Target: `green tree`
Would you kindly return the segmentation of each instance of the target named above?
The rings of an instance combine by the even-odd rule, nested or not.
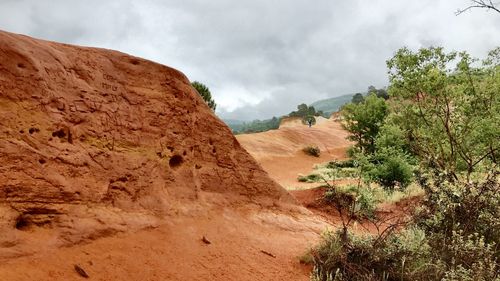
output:
[[[458,174],[464,172],[468,182],[471,174],[488,161],[497,164],[498,160],[500,132],[500,67],[498,63],[500,56],[499,48],[491,52],[487,60],[480,64],[466,53],[445,53],[442,48],[421,49],[416,53],[404,48],[399,50],[393,58],[387,62],[389,69],[389,77],[391,85],[389,89],[390,95],[398,101],[394,103],[395,120],[405,133],[412,152],[428,167],[443,171],[454,180],[458,180]]]
[[[320,116],[320,112],[316,112],[315,108],[312,106],[306,106],[308,105],[304,103],[297,106],[297,111],[293,111],[287,116],[294,117],[300,117],[304,120],[303,121],[312,116],[312,117],[316,116]]]
[[[362,94],[360,93],[356,93],[352,98],[351,102],[355,104],[358,104],[364,101],[364,98]]]
[[[302,118],[302,123],[308,125],[310,122],[312,126],[316,124],[316,120],[315,116],[311,115],[307,115]]]
[[[389,99],[389,96],[386,90],[384,89],[377,89],[376,93],[377,97],[382,98],[386,100]]]
[[[363,102],[358,104],[352,103],[345,105],[342,110],[345,121],[342,126],[350,133],[349,139],[356,142],[356,146],[363,152],[371,154],[375,151],[375,141],[378,134],[379,130],[382,125],[384,120],[388,113],[388,108],[386,102],[382,99],[373,94],[367,97]]]
[[[380,98],[384,98],[386,101],[389,97],[389,96],[386,90],[382,88],[381,89],[377,89],[377,88],[373,86],[369,86],[367,91],[367,95],[374,94],[378,97]]]
[[[216,110],[216,104],[212,97],[211,93],[208,87],[205,85],[197,81],[195,81],[190,84],[194,87],[198,93],[204,100],[210,108],[214,111]]]
[[[303,103],[304,104],[301,104],[297,106],[298,112],[307,112],[308,110],[308,108],[307,104]]]

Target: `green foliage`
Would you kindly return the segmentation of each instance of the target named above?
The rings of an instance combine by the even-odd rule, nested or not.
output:
[[[399,232],[396,224],[387,226],[379,230],[377,234],[363,236],[348,234],[342,231],[325,235],[320,245],[313,250],[314,266],[312,280],[464,280],[498,280],[500,269],[498,262],[499,255],[500,219],[497,215],[500,210],[500,189],[497,172],[490,175],[486,182],[460,186],[447,182],[444,176],[441,181],[431,181],[435,178],[419,178],[427,190],[427,197],[422,208],[415,216],[414,221]],[[358,218],[362,216],[370,218],[369,214],[374,212],[374,207],[377,202],[377,194],[371,189],[351,186],[331,190],[326,196],[331,203],[345,210],[356,210],[350,215]]]
[[[315,125],[316,123],[316,118],[314,116],[310,115],[308,116],[306,116],[302,118],[302,123],[306,125],[310,125],[308,124],[311,123],[311,125]]]
[[[310,145],[303,148],[303,152],[310,156],[319,157],[321,153],[321,152],[318,146]]]
[[[486,61],[481,64],[466,53],[445,53],[442,48],[422,49],[415,53],[403,47],[387,64],[390,70],[389,77],[391,84],[389,91],[394,100],[393,106],[394,122],[404,131],[412,153],[418,156],[421,162],[430,168],[446,171],[454,180],[459,180],[459,174],[464,172],[467,179],[486,162],[498,163],[500,128],[500,67],[498,63],[499,52],[492,52]]]
[[[360,166],[361,172],[361,177],[366,181],[378,183],[388,190],[392,191],[397,187],[404,190],[411,182],[413,177],[414,167],[414,160],[407,151],[408,147],[401,129],[397,126],[393,125],[386,121],[379,129],[375,138],[373,151],[363,151],[360,146],[352,148],[348,151],[349,156]]]
[[[354,94],[352,98],[351,103],[356,104],[362,103],[364,101],[364,97],[362,93],[357,93],[355,94]]]
[[[211,108],[214,112],[216,108],[216,104],[212,97],[211,93],[208,87],[200,82],[195,81],[190,84],[196,89],[196,90],[198,93],[204,100],[210,108]]]
[[[352,159],[347,159],[349,160],[339,161],[331,161],[327,163],[326,168],[332,169],[335,168],[353,168],[357,166],[356,162]]]
[[[377,89],[373,86],[370,86],[368,89],[367,93],[368,95],[373,94],[375,94],[377,97],[382,98],[385,100],[389,99],[389,96],[386,90],[382,88],[383,89]]]
[[[323,114],[322,110],[317,112],[316,109],[312,106],[308,106],[305,104],[301,104],[297,106],[298,111],[293,111],[287,115],[290,117],[300,117],[304,120],[305,120],[312,117],[314,120],[314,116],[322,116]]]
[[[376,97],[376,95],[369,95],[362,103],[356,104],[352,103],[344,106],[342,112],[345,121],[343,126],[350,134],[348,139],[356,142],[356,146],[364,152],[369,153],[373,153],[375,150],[375,140],[384,120],[388,113],[388,109],[387,105],[383,99]]]
[[[299,257],[299,260],[301,264],[312,265],[314,262],[314,258],[311,250],[306,251],[304,254]]]
[[[309,182],[322,182],[325,180],[330,181],[339,179],[350,178],[358,178],[359,174],[358,168],[354,167],[347,167],[343,168],[332,166],[328,163],[325,165],[314,165],[315,172],[307,176],[299,176],[299,182],[303,178],[307,178]],[[312,175],[319,175],[317,177]]]
[[[456,249],[449,244],[443,245],[442,241],[452,241],[454,236],[459,235],[468,240],[473,236],[481,238],[485,245],[500,245],[500,219],[498,215],[500,211],[500,185],[498,181],[499,171],[494,171],[488,175],[487,180],[482,182],[462,183],[452,183],[448,181],[446,175],[433,176],[425,175],[419,175],[419,181],[426,191],[427,196],[422,208],[417,215],[417,222],[420,227],[432,234],[431,244],[435,247],[440,249],[441,258],[446,264],[457,263]],[[496,248],[495,258],[500,258],[500,249]]]
[[[365,218],[373,218],[375,215],[376,206],[380,201],[375,190],[365,185],[350,185],[346,186],[338,186],[328,189],[325,193],[325,200],[332,204],[337,204],[339,208],[351,211],[353,216],[358,219]]]
[[[267,131],[269,130],[278,129],[281,121],[281,118],[273,117],[273,118],[265,120],[255,120],[251,122],[243,122],[242,124],[232,125],[231,128],[232,129],[234,134],[250,133],[254,133]]]
[[[409,152],[410,150],[408,143],[406,139],[404,131],[397,125],[393,124],[390,119],[394,115],[389,115],[386,121],[380,128],[379,134],[377,136],[375,141],[377,149],[387,148],[391,147],[392,148],[398,149],[405,152]]]
[[[412,182],[414,167],[410,164],[411,160],[409,156],[397,148],[391,147],[385,147],[377,150],[373,157],[373,162],[366,168],[366,172],[371,178],[373,180],[389,190],[393,190],[396,186],[404,189]]]
[[[344,280],[348,281],[365,280],[433,280],[426,279],[433,268],[426,265],[430,260],[430,248],[427,244],[425,233],[417,228],[409,228],[400,232],[390,231],[385,234],[359,236],[350,234],[346,237],[342,232],[330,233],[325,234],[321,243],[314,251],[314,258],[315,266],[312,280]]]
[[[392,225],[376,235],[360,237],[346,234],[346,224],[338,234],[325,237],[315,254],[314,280],[482,280],[500,280],[500,187],[498,165],[499,148],[500,48],[495,49],[482,64],[465,53],[445,53],[442,48],[429,48],[414,53],[406,49],[400,49],[388,63],[390,70],[390,115],[379,128],[374,143],[374,149],[369,153],[359,145],[351,151],[364,175],[372,179],[385,175],[410,176],[410,171],[396,172],[407,164],[412,165],[414,155],[420,168],[416,174],[416,181],[426,191],[423,203],[407,226],[400,231]]]
[[[299,175],[298,177],[298,181],[301,182],[306,182],[311,183],[318,182],[322,181],[322,179],[321,175],[312,173],[314,174],[306,175],[308,176]]]
[[[317,101],[311,104],[310,106],[312,106],[319,112],[324,112],[323,116],[327,118],[331,115],[331,113],[339,111],[340,108],[344,105],[350,102],[352,98],[352,94],[347,94],[349,95],[344,95]]]

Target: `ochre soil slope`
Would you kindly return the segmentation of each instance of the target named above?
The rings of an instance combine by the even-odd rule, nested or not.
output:
[[[298,174],[308,175],[312,171],[313,165],[324,162],[330,161],[334,159],[338,160],[346,158],[346,151],[351,143],[346,140],[347,133],[341,126],[341,124],[333,119],[327,119],[320,117],[316,125],[309,128],[307,125],[303,125],[299,118],[290,118],[283,120],[279,129],[260,133],[236,135],[241,144],[262,166],[267,171],[271,177],[283,186],[287,188],[293,188],[306,185],[297,181]],[[306,145],[315,145],[319,147],[321,151],[320,157],[313,157],[305,154],[302,150]]]
[[[0,190],[0,280],[75,280],[79,277],[73,265],[78,264],[95,280],[308,280],[308,272],[298,264],[297,258],[318,236],[325,224],[305,209],[296,205],[295,199],[273,180],[239,144],[230,131],[211,111],[194,91],[185,75],[171,68],[111,50],[79,47],[39,40],[0,31]],[[207,244],[201,241],[203,235],[213,243]]]

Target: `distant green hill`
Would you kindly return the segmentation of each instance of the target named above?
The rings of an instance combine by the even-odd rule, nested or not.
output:
[[[273,118],[264,120],[257,120],[245,122],[246,121],[222,119],[232,130],[234,134],[247,133],[253,133],[266,131],[278,128],[280,123],[280,118],[274,117]]]
[[[232,126],[240,126],[244,124],[245,122],[245,121],[234,119],[223,119],[223,120],[227,125],[231,127]]]
[[[234,134],[246,133],[250,133],[261,132],[279,128],[280,119],[283,117],[273,117],[273,118],[264,120],[244,121],[237,120],[231,119],[222,119],[232,130]],[[342,96],[320,100],[309,105],[313,106],[316,112],[323,111],[325,117],[329,118],[330,114],[339,110],[341,106],[348,103],[352,101],[353,94],[348,94]],[[293,111],[288,115],[292,116],[297,111]]]
[[[331,113],[336,112],[340,109],[340,107],[352,101],[353,94],[346,94],[348,95],[344,95],[337,97],[335,97],[317,101],[309,105],[314,107],[317,111],[322,111],[326,114],[330,115]]]

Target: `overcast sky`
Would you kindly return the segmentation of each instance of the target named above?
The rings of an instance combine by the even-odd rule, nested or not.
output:
[[[366,90],[369,85],[382,87],[387,85],[386,62],[399,47],[407,46],[413,49],[431,46],[442,46],[449,50],[465,50],[478,57],[484,57],[488,50],[500,45],[500,14],[483,10],[473,10],[456,17],[454,13],[458,8],[467,6],[469,0],[371,0],[287,0],[156,0],[81,0],[0,0],[0,29],[45,39],[74,44],[110,48],[153,60],[180,70],[186,74],[191,81],[198,80],[210,88],[218,106],[217,112],[221,117],[248,120],[283,115],[294,109],[297,104]]]

